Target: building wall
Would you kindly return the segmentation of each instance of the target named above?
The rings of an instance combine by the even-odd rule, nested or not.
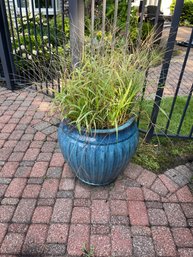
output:
[[[172,0],[162,0],[161,10],[164,14],[165,15],[170,15],[170,6],[172,2]],[[158,1],[159,0],[147,0],[146,3],[146,5],[157,5]],[[67,15],[68,11],[68,0],[64,0],[64,6],[65,12]],[[140,2],[140,0],[134,0],[133,5],[135,6],[139,6]],[[13,10],[13,1],[15,0],[9,0],[11,10]],[[60,7],[62,4],[62,0],[60,0]]]
[[[163,15],[169,16],[167,15],[171,15],[170,8],[170,6],[172,2],[172,0],[162,0],[161,11],[165,14]]]
[[[170,6],[172,2],[172,0],[162,0],[161,9],[161,10],[164,14],[165,15],[167,16],[170,15]],[[156,5],[158,4],[158,0],[147,0],[146,3],[146,5]],[[135,6],[139,6],[140,2],[140,0],[134,0],[133,5]]]
[[[64,9],[66,15],[68,12],[68,0],[64,0]],[[14,0],[9,0],[10,8],[12,13],[14,12],[13,9],[13,2]],[[60,8],[61,11],[62,4],[62,0],[60,0],[58,1]],[[28,11],[29,9],[29,14],[31,10],[30,6],[31,8],[31,0],[28,0],[29,4],[30,2],[29,7]],[[23,9],[23,15],[25,15],[25,9]],[[39,13],[40,12],[35,10],[35,13]],[[6,5],[7,7],[7,1],[5,1]],[[17,0],[15,0],[15,3],[16,3]]]

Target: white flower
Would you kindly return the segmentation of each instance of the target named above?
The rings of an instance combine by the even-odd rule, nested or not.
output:
[[[37,51],[36,50],[32,50],[32,54],[35,55],[37,55]]]
[[[21,47],[21,50],[25,50],[25,46],[23,45],[19,46]]]
[[[47,51],[49,49],[46,47],[43,48]]]
[[[22,58],[26,58],[26,53],[22,53]]]
[[[13,54],[16,54],[16,52],[17,51],[13,50]]]
[[[46,40],[49,38],[47,36],[43,36],[43,39]]]
[[[31,60],[32,60],[32,56],[30,55],[28,55],[28,59]]]

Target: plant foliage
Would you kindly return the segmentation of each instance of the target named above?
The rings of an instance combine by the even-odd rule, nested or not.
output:
[[[49,18],[49,23],[44,15],[41,19],[39,15],[33,16],[29,15],[29,17],[23,16],[22,19],[18,19],[18,32],[15,28],[14,35],[14,40],[12,39],[12,44],[14,51],[13,51],[17,65],[25,72],[30,69],[34,72],[39,72],[34,70],[35,66],[41,66],[50,65],[51,62],[55,57],[57,55],[64,52],[63,48],[69,41],[69,19],[65,18],[64,25],[62,23],[62,15],[57,15],[56,20],[53,18]],[[64,32],[63,32],[63,26],[64,26]]]
[[[183,25],[193,25],[193,0],[184,0],[184,4],[181,15],[180,20],[180,24]],[[174,9],[176,4],[176,0],[173,0],[171,5],[170,8],[172,14],[174,13]]]
[[[119,0],[117,17],[116,32],[116,36],[120,37],[125,34],[126,29],[127,15],[128,1],[126,0]],[[129,41],[133,43],[136,43],[138,35],[139,20],[138,9],[138,8],[134,6],[132,7],[131,8],[130,16],[129,31]],[[114,18],[115,6],[115,1],[113,0],[109,0],[106,4],[106,33],[108,34],[112,34]],[[100,1],[95,1],[96,6],[95,17],[95,29],[96,33],[101,31],[102,23],[102,17],[103,1],[98,0]],[[86,34],[90,36],[90,9],[91,1],[89,0],[87,1],[86,2],[86,14],[85,18],[86,26]],[[151,23],[143,21],[142,32],[142,40],[146,39],[148,35],[152,31],[153,27]]]
[[[112,51],[108,49],[101,54],[97,51],[93,57],[85,53],[82,62],[79,66],[74,68],[72,72],[67,71],[61,74],[62,82],[62,88],[61,92],[56,92],[54,102],[57,111],[61,114],[61,118],[68,119],[72,125],[75,125],[79,131],[83,128],[88,132],[94,129],[116,128],[124,123],[132,116],[138,114],[138,107],[140,100],[140,93],[143,87],[147,69],[154,64],[156,60],[155,55],[155,51],[149,41],[147,41],[138,48],[133,48],[131,52],[126,55],[121,46]]]

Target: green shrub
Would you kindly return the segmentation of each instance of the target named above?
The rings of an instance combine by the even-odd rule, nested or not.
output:
[[[180,25],[193,25],[193,0],[185,0],[180,19]],[[175,7],[176,3],[176,0],[173,0],[171,5],[170,8],[172,15],[174,12]]]
[[[57,55],[64,52],[63,46],[69,43],[69,19],[65,18],[64,23],[64,29],[65,33],[63,33],[62,28],[62,15],[57,15],[56,22],[56,27],[55,24],[54,18],[49,18],[49,27],[48,25],[46,17],[42,16],[41,23],[39,15],[35,15],[35,20],[30,14],[28,21],[25,15],[22,19],[18,19],[18,27],[19,39],[16,29],[14,32],[15,43],[12,38],[12,43],[14,51],[13,52],[16,63],[20,70],[21,68],[24,74],[30,71],[35,74],[39,71],[35,68],[39,66],[41,67],[50,66],[53,61]],[[57,34],[57,40],[55,39]],[[50,35],[50,38],[47,37]]]

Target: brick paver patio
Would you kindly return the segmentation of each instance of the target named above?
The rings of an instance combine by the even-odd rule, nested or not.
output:
[[[180,54],[179,54],[171,59],[171,61],[166,82],[164,90],[164,96],[174,96],[175,92],[179,79],[187,48],[183,47],[175,46],[175,50],[180,50]],[[192,85],[193,77],[192,66],[193,68],[193,49],[190,49],[190,51],[184,72],[184,73],[180,86],[178,94],[180,96],[187,96],[189,93]],[[146,93],[146,97],[150,98],[154,98],[156,93],[158,83],[162,66],[163,65],[158,66],[150,69],[148,75]],[[191,34],[191,28],[187,27],[179,27],[177,35],[176,41],[185,41],[189,39]],[[166,42],[166,41],[168,37],[170,28],[165,28],[163,32],[163,38],[162,40]]]
[[[0,256],[24,256],[83,256],[83,247],[94,247],[94,256],[145,257],[165,256],[193,257],[193,196],[188,186],[189,181],[193,174],[190,163],[167,171],[161,175],[156,175],[134,164],[130,164],[123,174],[110,186],[98,188],[84,185],[75,178],[64,161],[57,144],[56,130],[57,119],[48,117],[48,109],[51,99],[36,92],[27,90],[11,92],[1,87],[0,92],[0,206]]]

